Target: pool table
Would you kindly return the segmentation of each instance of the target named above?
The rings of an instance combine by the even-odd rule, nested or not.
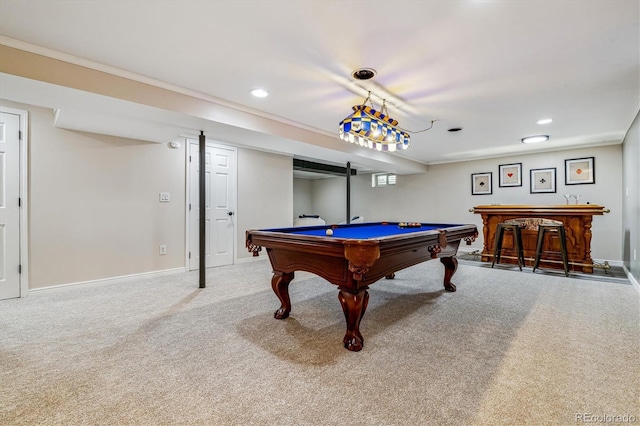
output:
[[[313,273],[338,286],[338,297],[346,319],[346,333],[343,340],[345,348],[351,351],[360,351],[363,346],[363,337],[360,331],[360,323],[367,307],[369,295],[367,291],[368,287],[383,277],[392,278],[397,271],[428,260],[439,258],[444,267],[444,289],[453,292],[456,288],[451,279],[457,268],[456,254],[461,240],[469,244],[479,235],[476,226],[432,223],[372,222],[367,223],[250,230],[246,231],[246,246],[255,257],[265,247],[273,269],[272,289],[282,304],[273,316],[278,319],[288,318],[291,308],[288,288],[295,271],[305,271]]]

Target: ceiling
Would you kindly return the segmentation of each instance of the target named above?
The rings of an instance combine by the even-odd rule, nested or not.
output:
[[[320,145],[307,135],[297,141],[264,131],[264,137],[270,139],[269,150],[336,164],[352,161],[363,170],[386,169],[375,156],[392,156],[405,162],[392,171],[410,173],[425,165],[534,152],[621,143],[640,105],[640,2],[635,0],[603,1],[545,0],[495,1],[466,0],[452,1],[276,1],[133,1],[1,0],[0,11],[0,43],[38,49],[87,66],[102,67],[179,90],[195,93],[278,123],[307,130],[307,134],[335,137],[335,145]],[[388,155],[357,147],[343,148],[346,143],[337,138],[338,123],[350,113],[353,105],[361,104],[369,90],[378,110],[381,98],[386,98],[389,115],[411,134],[411,148]],[[97,95],[75,93],[78,102],[66,108],[56,104],[70,89],[59,89],[5,75],[0,82],[0,97],[59,109],[60,126],[73,128],[73,116],[84,122],[106,122],[89,116],[82,102],[100,103],[99,113],[108,115],[111,108],[122,110],[121,100],[96,99]],[[132,115],[118,123],[127,137],[140,137],[134,124],[157,113],[154,141],[160,141],[172,133],[187,134],[203,127],[200,118],[128,104],[125,109]],[[351,72],[362,67],[375,69],[377,77],[367,81],[355,81]],[[524,136],[549,134],[549,142],[525,145],[520,142]],[[260,86],[271,94],[265,98],[254,98],[249,91]],[[552,124],[535,124],[542,118],[553,118]],[[239,127],[231,139],[243,137]]]

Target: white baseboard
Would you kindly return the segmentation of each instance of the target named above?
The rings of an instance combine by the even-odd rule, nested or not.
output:
[[[146,276],[159,276],[178,273],[182,273],[187,272],[186,268],[182,267],[180,268],[176,268],[158,271],[147,272],[143,273],[126,275],[93,280],[70,283],[63,284],[38,288],[30,289],[29,292],[33,292],[40,291],[56,289],[64,287],[80,285],[101,283],[115,280]]]
[[[477,251],[479,255],[482,251],[482,248],[478,248],[464,245],[465,246],[460,245],[462,246],[459,246],[458,251],[460,253],[467,254],[476,251]]]
[[[236,264],[240,264],[253,262],[265,260],[268,260],[268,255],[267,257],[266,252],[262,252],[260,256],[253,256],[245,258],[240,259],[236,259]]]
[[[629,280],[633,285],[640,295],[640,284],[638,281],[631,273],[627,268],[626,265],[623,264],[623,269]]]

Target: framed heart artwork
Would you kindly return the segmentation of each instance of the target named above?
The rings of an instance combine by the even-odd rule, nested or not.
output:
[[[505,164],[499,166],[499,187],[517,187],[522,186],[522,163],[513,163],[511,164]]]

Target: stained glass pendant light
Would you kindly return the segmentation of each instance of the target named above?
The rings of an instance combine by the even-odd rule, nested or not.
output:
[[[397,121],[388,116],[386,102],[384,99],[380,111],[376,111],[370,101],[371,91],[362,104],[353,106],[353,113],[341,121],[339,125],[339,135],[342,140],[357,144],[361,146],[379,151],[387,151],[391,152],[408,148],[410,144],[410,135],[405,131],[397,127],[398,123]],[[371,106],[365,105],[369,101]]]

